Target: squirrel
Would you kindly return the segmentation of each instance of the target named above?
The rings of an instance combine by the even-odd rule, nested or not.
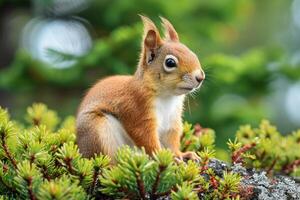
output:
[[[143,147],[147,154],[151,155],[162,148],[168,148],[173,152],[177,159],[191,159],[196,160],[200,158],[193,152],[180,152],[180,137],[183,130],[182,117],[185,95],[197,89],[202,85],[205,75],[197,56],[187,47],[179,41],[178,35],[172,24],[166,18],[160,17],[165,31],[164,37],[162,38],[155,24],[147,17],[141,15],[144,27],[144,32],[141,47],[141,53],[136,72],[132,76],[122,75],[111,76],[99,81],[88,91],[79,107],[76,120],[77,134],[77,143],[81,154],[85,157],[90,157],[101,153],[109,156],[113,159],[119,147],[123,145]]]

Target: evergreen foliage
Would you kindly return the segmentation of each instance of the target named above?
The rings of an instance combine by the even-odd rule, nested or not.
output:
[[[96,155],[90,159],[82,157],[75,142],[75,121],[73,117],[68,117],[61,121],[55,112],[49,109],[43,104],[34,104],[27,109],[26,123],[24,124],[11,120],[7,110],[0,108],[0,193],[3,199],[69,199],[113,199],[117,198],[140,199],[159,199],[163,198],[180,199],[247,199],[251,192],[245,192],[245,188],[241,186],[241,182],[244,178],[241,174],[233,171],[229,168],[219,172],[210,165],[216,154],[214,147],[215,134],[213,130],[203,128],[199,125],[192,126],[191,124],[185,123],[181,142],[183,151],[190,150],[196,151],[201,158],[200,162],[190,161],[176,161],[170,151],[164,149],[155,153],[153,157],[148,156],[143,149],[125,147],[120,148],[116,156],[116,164],[111,166],[109,157],[104,155]],[[252,128],[248,125],[242,127],[237,131],[236,140],[228,142],[233,165],[241,164],[246,167],[266,170],[271,175],[275,173],[290,175],[299,175],[299,150],[300,130],[284,137],[265,119],[258,128]]]
[[[9,12],[3,12],[3,24],[10,24],[11,28],[7,28],[3,33],[3,40],[12,45],[9,38],[13,38],[16,45],[23,36],[23,31],[14,31],[22,29],[22,25],[31,24],[38,18],[48,21],[57,20],[68,22],[74,20],[86,26],[93,38],[93,45],[89,52],[81,56],[64,51],[70,40],[66,37],[66,43],[60,42],[61,46],[41,49],[41,54],[47,51],[47,56],[56,62],[50,63],[45,63],[28,49],[21,48],[7,54],[12,55],[8,58],[5,53],[9,52],[10,46],[3,45],[3,59],[5,64],[1,65],[0,74],[0,89],[5,93],[0,105],[9,106],[16,117],[22,116],[25,107],[33,101],[44,101],[64,115],[74,112],[84,91],[99,79],[111,75],[121,74],[126,75],[134,73],[140,49],[143,28],[138,13],[147,15],[159,26],[159,15],[164,16],[170,20],[178,32],[182,42],[194,51],[199,58],[206,74],[206,79],[202,88],[195,96],[196,100],[190,99],[190,105],[193,115],[186,114],[186,119],[194,123],[200,121],[210,127],[214,127],[218,134],[218,138],[226,139],[229,133],[234,133],[235,128],[240,124],[249,123],[258,123],[261,118],[266,117],[278,122],[281,130],[293,129],[298,126],[297,122],[292,122],[285,111],[272,108],[282,106],[276,103],[274,97],[281,88],[285,91],[299,80],[300,76],[299,63],[297,56],[297,42],[293,43],[288,35],[293,28],[286,21],[293,15],[289,12],[293,6],[292,1],[283,1],[269,2],[256,0],[252,1],[237,1],[233,0],[219,1],[209,1],[187,0],[178,2],[154,0],[141,0],[103,1],[89,0],[90,6],[73,13],[68,12],[62,15],[52,12],[59,8],[72,9],[75,5],[72,0],[59,1],[51,0],[44,1],[0,0],[3,9],[8,6]],[[77,61],[69,68],[59,68],[58,63],[67,61]],[[10,23],[10,13],[17,16],[19,23]],[[34,47],[40,40],[34,39],[25,42]],[[278,35],[286,36],[287,41],[283,40],[278,41]],[[82,41],[74,41],[74,48],[80,46]],[[60,41],[56,36],[69,33],[54,34],[52,39]],[[18,10],[28,12],[28,17]],[[274,86],[279,80],[281,87]],[[281,99],[287,94],[279,94]],[[17,35],[17,38],[11,37]]]

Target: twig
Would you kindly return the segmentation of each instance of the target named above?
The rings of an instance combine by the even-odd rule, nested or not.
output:
[[[266,153],[265,149],[260,156],[259,160],[262,161],[265,157]]]
[[[30,199],[32,200],[36,200],[36,198],[33,192],[32,187],[32,179],[30,176],[27,180],[28,186],[28,194]]]
[[[34,154],[30,156],[30,164],[34,163],[35,159],[35,155]]]
[[[119,191],[123,193],[127,198],[128,196],[128,199],[136,199],[135,194],[129,191],[128,188],[124,187],[120,188]]]
[[[79,180],[79,184],[81,185],[84,179],[84,174],[80,173],[78,174]]]
[[[219,185],[219,184],[215,177],[214,176],[210,176],[210,180],[209,178],[210,183],[214,189],[217,189]]]
[[[300,166],[300,159],[296,159],[298,160],[294,160],[292,163],[284,165],[281,170],[283,172],[286,174],[290,174],[294,169],[296,167]]]
[[[94,194],[93,193],[95,189],[96,184],[98,179],[99,172],[100,170],[99,169],[95,169],[93,175],[93,179],[92,184],[90,188],[90,194]]]
[[[156,199],[157,196],[156,195],[157,190],[159,183],[162,172],[167,168],[164,166],[159,166],[159,170],[158,172],[154,183],[152,189],[150,196],[150,199],[154,199],[152,200]]]
[[[193,189],[193,191],[195,191],[197,193],[203,193],[205,191],[201,185],[200,186]]]
[[[17,164],[16,161],[12,156],[8,148],[6,143],[4,134],[2,134],[1,139],[2,145],[5,153],[7,157],[12,164],[16,171],[17,168]]]
[[[276,157],[273,161],[271,165],[267,170],[267,173],[269,176],[274,167],[278,159],[278,157]]]
[[[252,143],[250,144],[245,144],[244,146],[237,150],[233,152],[231,157],[232,161],[234,164],[239,163],[243,163],[243,158],[241,156],[242,154],[256,146],[256,143]]]
[[[156,199],[160,197],[166,196],[171,194],[172,191],[177,191],[177,187],[175,186],[172,187],[172,188],[167,191],[159,193],[155,193],[155,195]]]
[[[67,169],[70,173],[70,174],[74,175],[74,170],[71,163],[72,159],[70,158],[65,158],[64,160],[67,167]]]
[[[155,194],[155,196],[156,198],[169,195],[170,194],[171,194],[172,189],[169,190],[164,192],[158,193]]]
[[[201,161],[200,174],[203,174],[207,169],[208,171],[208,167],[209,159],[210,158],[206,157],[202,160],[204,161]]]
[[[33,118],[33,125],[38,126],[39,126],[41,120],[36,118]]]
[[[145,186],[144,183],[141,178],[140,174],[138,173],[136,176],[137,185],[138,187],[141,199],[146,200]]]
[[[44,165],[41,166],[43,177],[46,178],[49,182],[51,178],[50,177],[48,173],[47,167]]]

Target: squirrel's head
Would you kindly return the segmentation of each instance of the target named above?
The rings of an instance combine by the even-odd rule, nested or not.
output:
[[[162,94],[179,95],[186,94],[199,88],[205,78],[205,75],[197,56],[190,49],[180,42],[177,32],[169,21],[161,17],[162,22],[165,32],[164,38],[161,38],[158,30],[153,22],[148,17],[141,16],[144,26],[144,34],[142,44],[142,49],[137,75],[143,77],[146,82],[159,93]]]

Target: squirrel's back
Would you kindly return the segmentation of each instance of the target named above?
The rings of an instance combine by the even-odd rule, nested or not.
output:
[[[139,144],[138,141],[132,141],[131,133],[134,132],[142,134],[143,133],[142,129],[147,129],[148,126],[154,127],[154,124],[152,112],[153,95],[151,91],[143,87],[142,82],[138,80],[133,76],[111,76],[96,83],[86,94],[79,108],[77,115],[77,143],[80,148],[80,152],[85,156],[89,157],[94,155],[94,153],[102,153],[113,156],[117,149],[119,147],[123,145],[134,145]],[[151,119],[152,123],[143,124]]]
[[[86,94],[79,108],[78,113],[79,113],[88,108],[92,108],[94,104],[99,104],[99,102],[106,103],[112,103],[112,101],[115,101],[125,95],[126,90],[132,82],[133,76],[117,75],[119,76],[111,76],[101,80],[96,83]]]

